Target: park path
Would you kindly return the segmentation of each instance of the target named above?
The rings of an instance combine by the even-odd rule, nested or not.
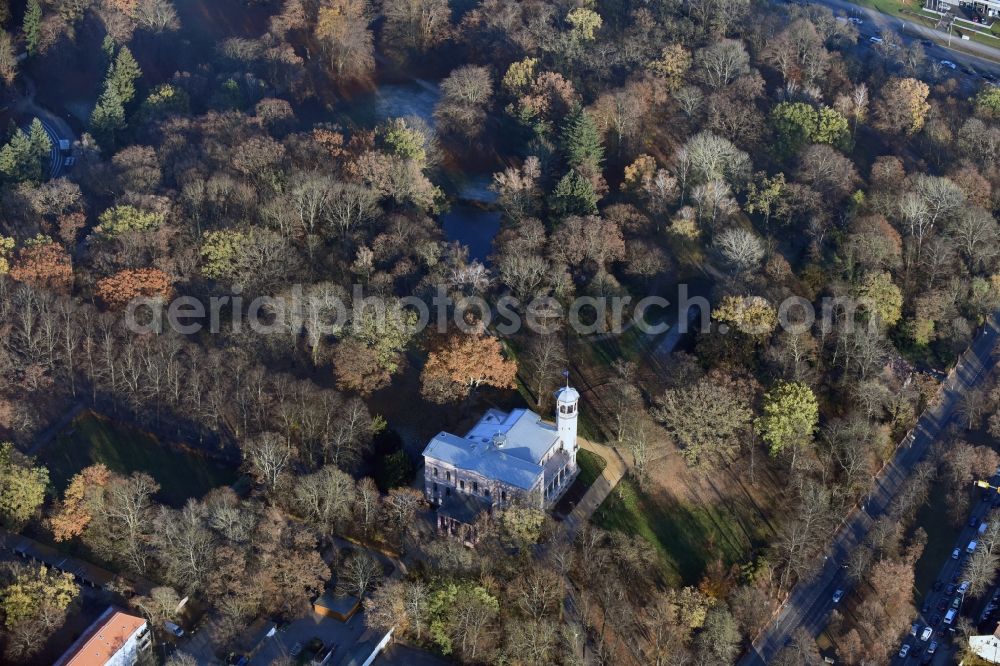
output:
[[[577,530],[589,520],[597,509],[609,495],[631,466],[629,462],[616,448],[592,442],[578,436],[578,441],[581,447],[601,457],[606,461],[606,465],[602,473],[593,483],[569,515],[563,522],[570,540],[575,536]]]
[[[62,416],[39,434],[35,441],[27,451],[27,455],[34,456],[45,446],[59,433],[64,429],[80,414],[89,406],[81,400],[73,404],[71,408],[65,412]]]

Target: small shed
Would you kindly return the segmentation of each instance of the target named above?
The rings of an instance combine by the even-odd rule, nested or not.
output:
[[[353,596],[338,594],[333,590],[327,590],[313,602],[313,606],[314,612],[320,615],[333,618],[343,622],[347,621],[360,609],[360,600]]]

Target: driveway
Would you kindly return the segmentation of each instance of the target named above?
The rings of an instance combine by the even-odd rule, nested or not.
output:
[[[21,78],[24,84],[25,91],[23,96],[13,106],[13,112],[38,119],[49,136],[52,145],[49,174],[49,178],[56,178],[61,175],[64,167],[63,155],[59,148],[59,142],[63,140],[67,141],[72,145],[76,138],[69,124],[61,117],[36,103],[35,99],[36,91],[36,85],[30,77],[22,73]]]

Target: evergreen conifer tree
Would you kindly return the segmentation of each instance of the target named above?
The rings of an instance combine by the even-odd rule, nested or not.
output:
[[[37,55],[40,39],[40,35],[42,12],[39,0],[28,0],[24,16],[22,25],[25,41],[26,49],[29,56]]]
[[[600,133],[592,118],[584,110],[577,110],[563,129],[562,138],[563,150],[568,166],[575,168],[582,168],[589,172],[596,172],[599,168],[604,156]]]

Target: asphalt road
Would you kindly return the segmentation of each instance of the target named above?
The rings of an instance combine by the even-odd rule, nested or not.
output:
[[[803,627],[815,636],[824,628],[829,613],[834,606],[832,596],[837,589],[849,590],[851,586],[845,575],[844,567],[850,552],[862,542],[878,516],[884,511],[918,462],[925,457],[932,443],[951,418],[963,393],[983,379],[995,363],[993,350],[998,340],[998,318],[999,312],[992,317],[942,385],[939,401],[922,414],[907,443],[903,443],[878,477],[862,509],[854,512],[847,517],[825,552],[823,563],[817,576],[810,581],[797,584],[773,621],[739,662],[739,666],[760,666],[768,663],[785,644],[796,629]]]
[[[861,7],[845,0],[809,0],[814,4],[825,6],[838,15],[855,16],[862,19],[863,23],[857,27],[859,34],[859,46],[870,46],[868,39],[879,31],[895,31],[903,44],[907,46],[916,41],[928,40],[934,42],[934,46],[925,48],[927,58],[934,60],[949,60],[960,66],[971,66],[976,70],[988,72],[1000,78],[1000,50],[980,43],[953,38],[951,43],[955,48],[948,48],[948,32],[929,28],[921,24],[885,14],[872,9]],[[961,72],[954,72],[956,76],[961,76]]]

